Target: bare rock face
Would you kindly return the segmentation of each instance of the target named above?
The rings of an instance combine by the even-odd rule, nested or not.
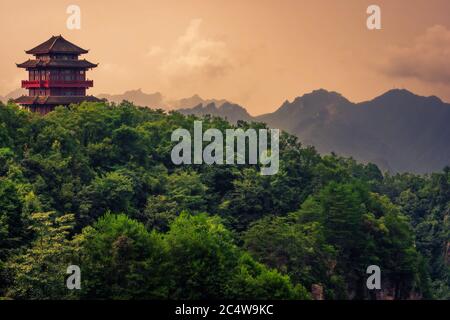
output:
[[[311,290],[312,295],[314,300],[324,300],[323,287],[322,285],[318,284],[313,284]]]
[[[417,291],[413,290],[408,292],[400,292],[399,288],[393,283],[392,283],[388,281],[383,281],[381,290],[375,290],[374,295],[375,293],[375,299],[378,300],[396,300],[400,299],[413,300],[419,300],[423,299],[423,297],[421,293]]]

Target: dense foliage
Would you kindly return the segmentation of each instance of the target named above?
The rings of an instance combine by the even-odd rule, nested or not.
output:
[[[450,169],[427,176],[382,174],[374,164],[365,165],[335,155],[321,156],[311,147],[302,147],[295,137],[284,133],[280,140],[280,171],[274,176],[262,176],[258,167],[253,165],[175,166],[170,159],[172,131],[178,128],[192,129],[195,117],[143,108],[124,102],[118,106],[101,103],[86,103],[68,108],[60,108],[44,117],[20,110],[14,105],[0,105],[0,297],[16,299],[309,299],[312,285],[322,286],[326,299],[415,298],[450,298],[449,281],[449,257]],[[366,267],[373,264],[381,266],[384,296],[366,289]],[[67,267],[73,263],[82,269],[82,290],[66,289]],[[233,126],[221,119],[205,117],[203,126],[224,130]],[[240,122],[235,125],[242,128],[263,128],[264,124]]]

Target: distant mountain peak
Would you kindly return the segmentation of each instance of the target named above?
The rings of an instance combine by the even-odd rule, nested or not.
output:
[[[106,99],[112,102],[119,103],[124,100],[130,101],[139,105],[157,108],[164,107],[165,105],[164,99],[163,95],[159,92],[151,93],[145,93],[141,88],[134,90],[129,90],[121,94],[112,95],[110,94],[101,94],[97,96],[102,99]]]
[[[396,89],[393,89],[389,90],[380,96],[381,97],[417,97],[419,96],[406,89],[394,88]]]
[[[295,100],[315,100],[320,99],[318,100],[322,101],[326,100],[331,102],[334,101],[343,101],[341,100],[349,101],[339,93],[334,91],[330,91],[323,89],[319,89],[317,90],[313,90],[312,92],[308,93],[305,94],[300,97],[297,97],[294,101],[295,103]]]
[[[247,112],[245,108],[237,104],[232,103],[228,102],[226,102],[224,103],[218,107],[219,109],[226,110],[234,110],[238,109]]]
[[[29,92],[21,87],[10,92],[4,96],[0,96],[0,101],[2,101],[5,103],[9,101],[7,100],[14,99],[15,99],[23,95],[25,95]]]
[[[277,112],[286,112],[290,113],[295,112],[296,109],[301,109],[305,108],[310,109],[316,109],[317,111],[324,110],[324,108],[336,105],[351,104],[351,102],[344,97],[339,93],[333,91],[329,91],[324,89],[319,89],[313,91],[309,93],[304,94],[296,98],[291,102],[287,100],[281,105]]]
[[[231,123],[235,123],[239,120],[250,121],[254,118],[240,105],[225,101],[219,105],[217,102],[201,103],[191,108],[181,108],[177,111],[183,114],[193,114],[198,116],[202,116],[209,115],[219,117],[226,119]]]
[[[388,103],[397,105],[412,104],[417,104],[417,102],[421,101],[426,104],[433,105],[441,105],[445,104],[441,99],[435,96],[424,96],[418,95],[406,89],[393,89],[386,92],[371,101],[376,102],[382,104]]]

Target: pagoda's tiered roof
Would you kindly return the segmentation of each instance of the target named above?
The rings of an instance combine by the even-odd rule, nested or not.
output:
[[[35,55],[55,53],[56,54],[74,54],[79,55],[88,53],[88,50],[83,49],[65,39],[60,35],[58,36],[53,36],[48,40],[39,45],[32,49],[26,51],[27,54],[31,54]]]
[[[102,100],[97,98],[93,96],[22,96],[14,100],[15,103],[25,105],[62,105],[77,104],[83,102],[101,102]]]
[[[85,89],[93,86],[92,80],[86,80],[84,74],[74,77],[79,69],[84,71],[99,66],[84,59],[80,60],[78,56],[88,53],[88,50],[83,49],[59,36],[52,36],[50,39],[30,50],[26,51],[27,54],[35,55],[35,57],[17,65],[17,67],[26,69],[30,72],[29,79],[22,81],[22,87],[30,90],[29,94],[37,94],[36,89],[40,93],[51,94],[36,96],[32,95],[22,96],[14,100],[18,104],[31,111],[43,114],[50,112],[57,106],[67,106],[71,104],[78,104],[84,102],[100,102],[103,101],[93,96],[85,96]],[[56,70],[72,75],[70,78],[76,78],[79,80],[66,80],[67,78],[59,80],[53,80],[52,72]],[[30,80],[37,77],[32,74],[33,69],[53,69],[50,74],[41,75],[38,80]],[[58,95],[50,95],[55,92],[46,88],[57,88]],[[73,93],[80,94],[76,96],[72,96]],[[76,87],[76,91],[72,90]]]
[[[25,62],[17,65],[17,67],[22,68],[35,68],[39,67],[54,68],[94,68],[99,65],[90,62],[84,59],[82,60],[67,60],[51,59],[49,60],[28,60]]]

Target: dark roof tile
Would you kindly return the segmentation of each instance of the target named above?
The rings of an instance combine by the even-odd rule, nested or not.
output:
[[[26,51],[27,54],[31,54],[35,55],[40,54],[56,53],[75,54],[83,54],[88,53],[88,50],[83,49],[70,42],[65,39],[60,35],[58,36],[53,36],[48,40],[30,50]]]
[[[38,60],[29,60],[23,63],[17,65],[17,67],[22,68],[34,68],[38,67],[57,68],[94,68],[99,65],[90,62],[86,60],[56,60],[52,59],[48,61]]]
[[[79,103],[87,101],[88,102],[99,102],[104,101],[93,96],[21,96],[13,101],[18,104],[28,105],[35,104],[66,105]]]

